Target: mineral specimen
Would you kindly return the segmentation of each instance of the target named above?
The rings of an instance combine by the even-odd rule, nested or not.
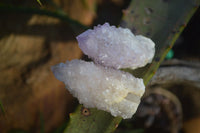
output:
[[[89,108],[93,108],[95,107],[101,110],[108,111],[114,116],[120,116],[124,118],[131,118],[134,113],[135,113],[140,102],[140,99],[143,94],[145,90],[145,87],[143,83],[143,79],[136,78],[127,72],[123,72],[119,70],[99,65],[92,62],[87,62],[80,60],[72,60],[65,63],[61,63],[52,67],[52,71],[57,79],[65,83],[66,87],[73,95],[73,96],[78,98],[80,103]]]
[[[135,113],[140,102],[140,99],[145,91],[145,87],[142,79],[136,78],[130,74],[117,69],[124,68],[130,68],[135,69],[135,68],[144,66],[148,63],[151,62],[155,52],[154,44],[150,39],[140,35],[133,35],[129,29],[121,28],[122,27],[117,28],[114,26],[110,26],[107,22],[103,25],[99,25],[92,30],[88,30],[76,37],[78,41],[80,47],[84,53],[94,60],[95,63],[91,62],[87,62],[80,60],[76,60],[68,61],[65,63],[61,63],[52,67],[52,71],[57,79],[65,83],[67,89],[72,93],[74,97],[77,97],[80,103],[89,108],[95,108],[106,111],[110,112],[114,116],[120,116],[124,118],[124,119],[131,118],[134,113]]]
[[[155,52],[155,50],[154,46],[155,46],[154,42],[150,39],[140,35],[134,35],[129,29],[125,28],[120,28],[122,27],[116,28],[115,26],[111,26],[107,23],[103,24],[105,25],[99,25],[95,27],[94,26],[94,30],[89,29],[78,36],[77,37],[78,42],[80,47],[84,53],[94,60],[94,62],[101,64],[105,66],[111,67],[119,69],[120,68],[129,68],[136,69],[134,68],[145,66],[146,64],[151,62]]]

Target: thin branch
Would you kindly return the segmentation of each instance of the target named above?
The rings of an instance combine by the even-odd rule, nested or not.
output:
[[[75,33],[75,34],[79,34],[89,28],[89,27],[86,26],[75,20],[70,18],[69,16],[62,12],[58,11],[50,11],[45,9],[41,9],[32,7],[26,7],[18,6],[6,5],[0,4],[0,13],[16,13],[33,14],[44,15],[57,18],[63,21],[64,22],[68,23],[69,25]]]

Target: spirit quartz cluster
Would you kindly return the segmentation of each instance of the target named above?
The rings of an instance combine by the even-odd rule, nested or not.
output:
[[[99,25],[92,30],[90,29],[77,36],[78,43],[83,52],[91,58],[96,63],[79,60],[66,61],[66,63],[61,63],[52,67],[52,71],[57,79],[65,83],[66,87],[74,97],[77,97],[80,103],[89,108],[98,108],[98,109],[110,112],[114,116],[120,116],[124,118],[124,119],[131,118],[134,113],[135,113],[140,102],[140,98],[141,98],[145,90],[143,79],[137,78],[126,72],[117,69],[122,68],[130,68],[135,69],[135,68],[144,66],[148,63],[150,63],[153,57],[155,52],[154,43],[150,39],[140,35],[136,36],[132,34],[130,30],[125,28],[117,28],[114,26],[110,26],[107,22],[103,25]]]

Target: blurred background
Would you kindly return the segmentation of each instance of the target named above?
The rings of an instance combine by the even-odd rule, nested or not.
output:
[[[69,118],[69,113],[73,112],[78,103],[67,90],[62,82],[58,81],[53,75],[50,69],[51,66],[67,60],[78,59],[78,58],[87,59],[83,54],[79,48],[75,37],[84,30],[95,25],[107,22],[113,25],[119,25],[123,16],[132,0],[45,0],[41,1],[33,0],[29,1],[23,0],[1,0],[0,3],[0,132],[3,133],[9,132],[13,133],[20,132],[62,132],[66,126]],[[200,38],[200,9],[198,9],[176,42],[173,48],[168,54],[162,65],[148,85],[148,89],[137,112],[131,120],[122,121],[116,132],[120,133],[143,133],[147,132],[168,133],[200,133]]]

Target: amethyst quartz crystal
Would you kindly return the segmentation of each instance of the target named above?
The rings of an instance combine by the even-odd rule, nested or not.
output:
[[[151,39],[145,37],[140,35],[133,35],[129,29],[119,27],[111,26],[107,23],[103,25],[98,25],[92,30],[90,29],[77,36],[79,46],[83,52],[91,58],[95,62],[88,62],[80,60],[76,60],[68,61],[65,63],[61,63],[51,67],[52,70],[56,78],[64,83],[69,91],[74,97],[78,98],[79,102],[88,108],[95,108],[109,112],[114,116],[120,116],[125,119],[131,118],[136,111],[140,103],[140,99],[145,91],[145,86],[142,78],[137,78],[126,72],[119,70],[121,68],[130,68],[135,69],[139,67],[145,66],[146,64],[151,62],[155,52],[155,45]]]

